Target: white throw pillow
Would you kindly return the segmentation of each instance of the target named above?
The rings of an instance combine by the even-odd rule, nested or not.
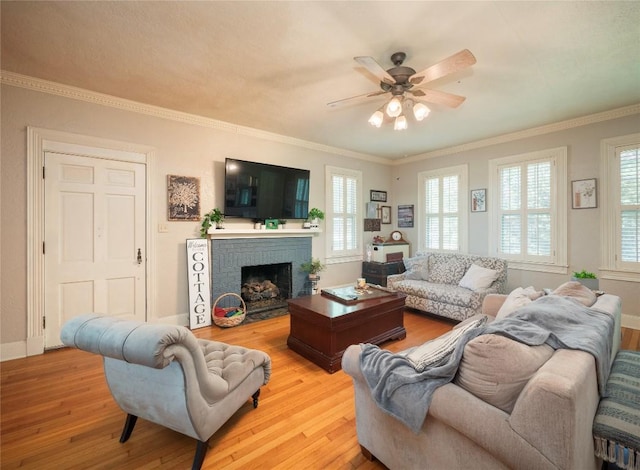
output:
[[[469,330],[483,325],[488,318],[482,317],[460,328],[454,329],[447,333],[433,340],[427,342],[422,345],[415,348],[407,353],[406,357],[418,372],[421,372],[430,366],[436,365],[453,352],[458,341],[463,334]]]
[[[525,289],[519,287],[513,290],[507,297],[496,315],[496,320],[498,320],[506,317],[519,308],[528,304],[540,296],[531,285]]]
[[[467,271],[459,283],[459,286],[472,290],[486,289],[496,280],[499,274],[497,271],[479,266],[480,265],[472,264]]]
[[[403,260],[406,270],[405,275],[405,279],[414,280],[427,280],[428,276],[428,256],[418,256],[410,258],[406,258]]]

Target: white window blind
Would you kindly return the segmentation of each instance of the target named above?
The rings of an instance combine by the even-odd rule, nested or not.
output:
[[[361,205],[361,172],[333,167],[327,167],[327,176],[328,186],[327,190],[328,198],[327,205],[330,209],[327,219],[327,228],[330,232],[329,237],[330,243],[328,258],[338,259],[347,257],[351,259],[355,256],[362,256]]]
[[[566,191],[566,148],[559,148],[498,159],[490,160],[490,185],[496,196],[490,206],[490,243],[492,252],[511,261],[510,267],[540,271],[566,273],[566,206],[562,204]]]
[[[640,282],[640,133],[612,138],[601,141],[601,162],[602,186],[601,190],[602,206],[601,244],[602,248],[602,267],[600,271],[600,278]]]
[[[620,257],[622,262],[640,263],[640,148],[633,148],[620,151],[619,156],[620,191]]]
[[[466,251],[466,230],[462,233],[466,225],[466,194],[467,166],[460,166],[421,173],[419,176],[421,193],[422,221],[421,225],[423,236],[421,242],[421,249],[432,251]]]

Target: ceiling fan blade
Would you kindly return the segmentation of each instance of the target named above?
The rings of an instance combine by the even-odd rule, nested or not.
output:
[[[424,70],[413,75],[409,78],[409,82],[415,86],[420,85],[424,85],[427,83],[450,74],[471,66],[476,63],[476,59],[470,51],[465,49],[445,59],[438,63],[431,66]]]
[[[342,99],[327,103],[327,106],[332,107],[338,106],[348,102],[366,98],[378,96],[389,92],[379,90],[381,91],[377,91],[351,97]]]
[[[354,58],[354,60],[367,69],[381,81],[388,84],[393,85],[396,83],[394,78],[373,58],[369,56],[359,56]]]
[[[408,93],[427,102],[444,105],[449,107],[456,108],[466,100],[465,97],[445,92],[427,89],[423,90],[418,89],[416,90],[409,90]]]

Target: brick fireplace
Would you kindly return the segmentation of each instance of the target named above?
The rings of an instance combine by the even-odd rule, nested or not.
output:
[[[279,272],[277,278],[284,278],[286,273],[290,273],[290,280],[278,280],[285,292],[285,297],[289,295],[293,298],[310,293],[306,275],[299,268],[301,264],[311,259],[312,251],[312,241],[310,237],[280,237],[276,238],[235,238],[211,239],[211,286],[212,304],[220,295],[231,292],[240,295],[248,273],[254,278],[260,278],[260,270],[263,266],[266,272]],[[251,306],[247,303],[248,313],[251,314]],[[262,304],[256,311],[265,309]],[[279,266],[279,271],[274,271],[275,266]],[[286,298],[279,305],[285,304]],[[243,280],[243,270],[246,274]],[[273,308],[278,308],[277,302]]]

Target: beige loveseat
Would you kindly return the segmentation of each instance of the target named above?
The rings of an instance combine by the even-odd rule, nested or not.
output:
[[[505,292],[507,277],[507,261],[501,258],[449,253],[440,253],[418,252],[415,256],[404,260],[407,269],[404,273],[387,276],[387,288],[407,294],[406,306],[429,313],[460,321],[464,320],[480,312],[483,300],[488,294]],[[483,270],[491,270],[495,272],[495,279],[483,283],[482,275],[488,272]]]
[[[361,345],[352,345],[346,350],[342,360],[342,369],[354,379],[357,435],[364,455],[370,458],[375,457],[390,469],[507,469],[551,469],[578,470],[597,469],[599,463],[594,456],[592,425],[599,399],[594,357],[586,352],[564,349],[544,351],[547,345],[531,347],[497,335],[482,335],[467,344],[465,351],[476,341],[495,342],[496,351],[489,355],[499,361],[513,354],[499,348],[544,348],[531,353],[531,358],[549,356],[527,381],[508,412],[476,396],[459,385],[459,377],[436,390],[421,429],[417,434],[399,420],[381,410],[374,401],[361,369]],[[620,347],[620,326],[621,302],[619,297],[605,294],[597,299],[592,308],[612,314],[615,318],[611,359]],[[501,295],[488,295],[481,310],[491,318],[495,316],[507,296]],[[506,380],[497,373],[496,383]],[[526,369],[527,363],[513,364]],[[462,373],[462,362],[458,374]]]

